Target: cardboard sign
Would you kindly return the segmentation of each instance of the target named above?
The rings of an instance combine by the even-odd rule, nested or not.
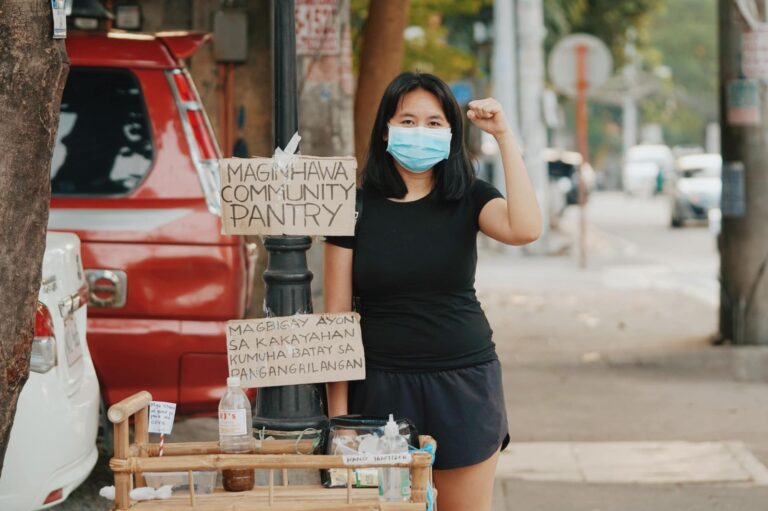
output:
[[[148,432],[150,433],[171,434],[175,415],[176,405],[177,404],[168,402],[151,401],[149,408],[149,421]]]
[[[222,229],[223,234],[261,235],[353,235],[356,186],[356,161],[353,157],[329,158],[306,156],[297,156],[286,169],[279,169],[271,158],[229,158],[220,160],[219,167],[221,177]]]
[[[336,314],[317,314],[259,319],[228,321],[227,326],[227,341],[229,376],[239,376],[242,387],[264,387],[365,379],[364,355],[358,313],[341,313]]]

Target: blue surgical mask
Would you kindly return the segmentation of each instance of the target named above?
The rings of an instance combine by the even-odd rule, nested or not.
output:
[[[450,128],[402,127],[390,126],[388,134],[388,145],[387,150],[405,169],[416,173],[425,172],[441,161],[449,158],[452,135]]]

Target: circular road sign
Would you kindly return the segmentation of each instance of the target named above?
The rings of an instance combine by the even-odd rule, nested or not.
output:
[[[585,34],[572,34],[560,40],[550,54],[548,67],[550,78],[560,91],[570,96],[575,96],[577,92],[577,74],[576,61],[577,49],[581,46],[586,47],[587,87],[587,93],[591,92],[605,84],[611,75],[613,65],[610,51],[603,41],[591,35]]]

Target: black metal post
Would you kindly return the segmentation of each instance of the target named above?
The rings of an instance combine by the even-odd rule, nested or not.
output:
[[[306,254],[312,243],[309,236],[270,236],[265,238],[264,245],[269,254],[268,265],[263,277],[266,285],[265,307],[269,316],[289,316],[296,313],[312,313],[311,287],[312,273],[308,268]],[[297,436],[296,432],[314,429],[317,433],[307,432],[302,438],[317,437],[327,419],[325,390],[323,384],[304,384],[259,389],[256,400],[253,423],[256,432],[266,430],[273,436],[278,432],[284,432],[286,437]],[[274,114],[276,146],[284,148],[298,128],[298,105],[296,68],[294,0],[272,0],[273,27],[273,64],[275,105]]]

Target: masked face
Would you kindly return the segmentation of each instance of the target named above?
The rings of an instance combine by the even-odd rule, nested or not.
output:
[[[416,173],[425,172],[441,161],[449,158],[452,135],[450,128],[404,127],[390,126],[388,133],[388,145],[387,150],[405,169]]]
[[[403,95],[394,114],[388,121],[387,152],[391,154],[400,166],[411,172],[418,173],[427,171],[443,160],[449,157],[452,137],[451,126],[447,119],[441,103],[435,95],[423,89],[415,89]]]

